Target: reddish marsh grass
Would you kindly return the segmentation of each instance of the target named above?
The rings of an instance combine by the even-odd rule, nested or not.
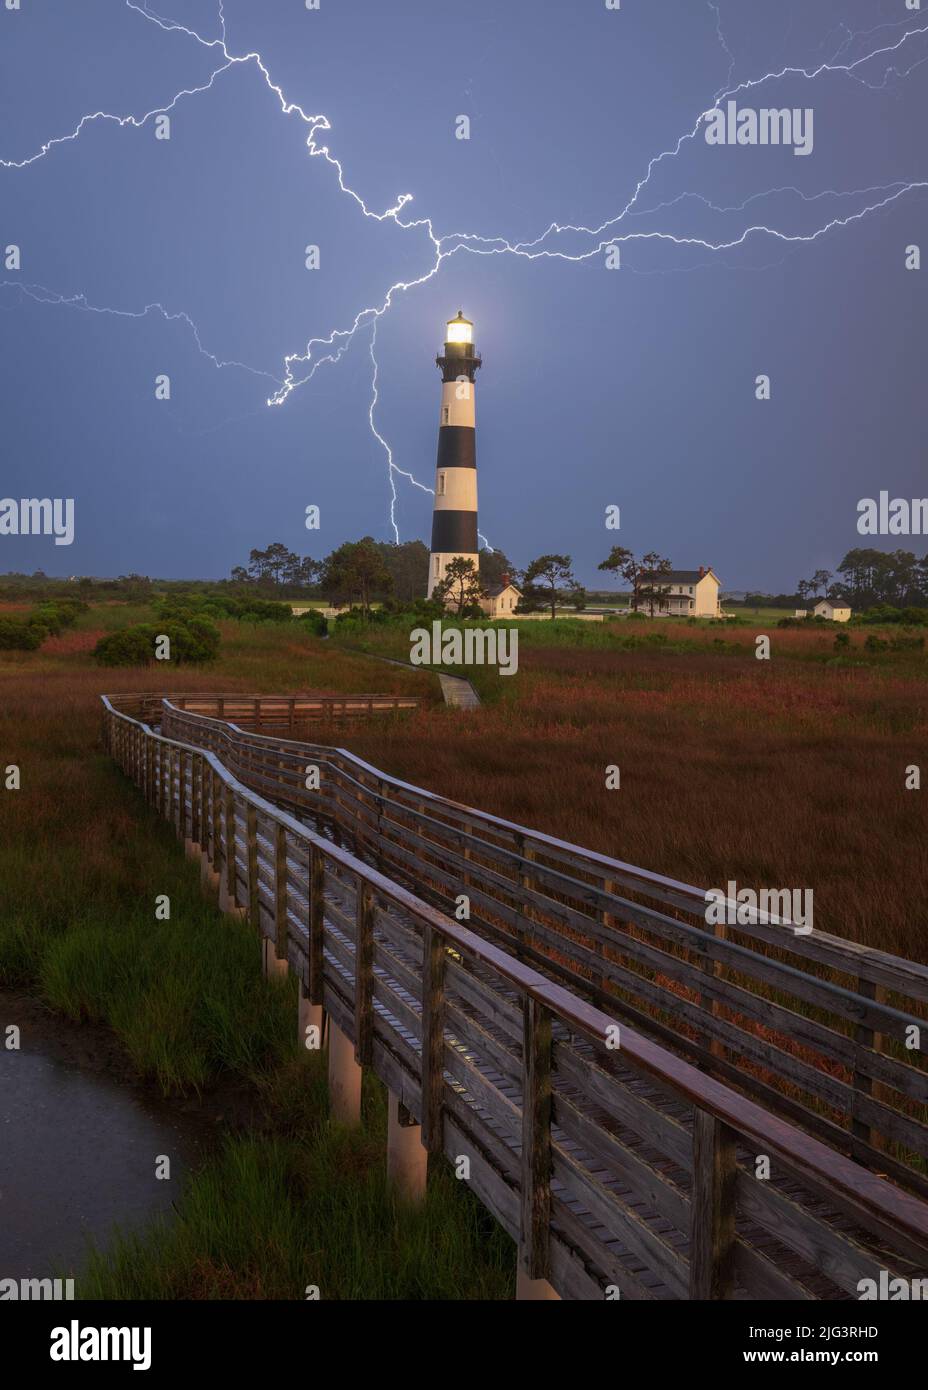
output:
[[[450,797],[633,863],[707,887],[722,887],[732,878],[741,886],[813,888],[817,928],[928,962],[928,853],[923,792],[905,790],[906,768],[913,763],[928,771],[928,689],[923,658],[881,666],[844,666],[806,660],[819,634],[787,630],[775,636],[774,661],[756,662],[750,640],[743,655],[524,646],[518,675],[504,682],[502,701],[462,717],[443,710],[421,710],[399,725],[356,728],[346,740],[354,751],[382,768]],[[610,763],[620,767],[621,790],[606,790],[605,769]],[[779,649],[784,636],[798,658]]]

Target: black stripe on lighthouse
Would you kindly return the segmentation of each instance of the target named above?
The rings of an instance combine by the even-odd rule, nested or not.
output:
[[[447,509],[434,511],[431,541],[431,550],[432,554],[472,555],[478,553],[477,512]]]
[[[438,469],[458,467],[476,468],[475,428],[468,426],[443,425],[439,427],[437,462]]]

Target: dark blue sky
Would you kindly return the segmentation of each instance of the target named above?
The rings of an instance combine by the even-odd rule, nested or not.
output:
[[[928,33],[928,17],[895,0],[625,0],[615,13],[601,0],[474,0],[464,9],[427,0],[323,0],[317,13],[295,0],[225,0],[228,55],[256,53],[287,100],[332,124],[315,136],[342,164],[344,182],[377,214],[412,192],[400,219],[429,218],[447,253],[456,234],[534,242],[552,222],[596,228],[634,206],[604,233],[552,236],[540,246],[561,256],[479,255],[492,245],[471,239],[418,288],[397,292],[376,325],[380,396],[374,418],[399,467],[432,486],[440,381],[433,362],[445,319],[464,306],[486,361],[477,388],[480,531],[521,565],[543,550],[569,551],[587,583],[613,542],[666,553],[679,568],[712,563],[727,588],[783,589],[857,545],[856,502],[867,495],[925,495],[925,270],[905,271],[905,246],[917,242],[928,257],[928,199],[926,157]],[[307,125],[280,105],[253,58],[218,74],[209,90],[177,100],[169,142],[155,140],[153,118],[139,128],[99,118],[24,167],[0,167],[0,245],[22,247],[22,270],[0,270],[3,438],[0,495],[75,497],[77,538],[69,549],[44,538],[0,537],[0,570],[218,577],[272,539],[317,556],[362,533],[392,539],[387,456],[370,431],[371,328],[365,319],[342,357],[269,409],[286,358],[383,303],[391,285],[428,275],[437,254],[427,231],[369,217],[340,187],[337,168],[306,151]],[[160,27],[118,0],[23,0],[19,12],[0,9],[0,159],[21,163],[94,112],[141,118],[223,65],[218,3],[175,0],[161,22],[183,24],[206,40]],[[852,69],[783,77],[737,92],[739,106],[814,109],[814,149],[708,146],[701,131],[666,158],[723,90],[790,66],[811,71],[822,63]],[[395,517],[401,539],[429,536],[431,498],[398,475]],[[758,223],[801,238],[870,207],[876,209],[809,242],[752,234],[731,250],[678,244],[670,237],[729,243]],[[621,241],[622,270],[608,271],[597,249],[610,235]],[[925,538],[884,538],[876,544],[928,550]],[[322,507],[322,531],[303,529],[307,504]],[[771,375],[772,401],[754,400],[757,374]],[[621,533],[605,530],[604,507],[621,506]],[[154,378],[171,376],[171,401],[155,401]],[[320,245],[321,269],[304,269],[306,244]],[[471,140],[454,139],[455,119],[470,116]],[[102,313],[55,302],[76,296]]]

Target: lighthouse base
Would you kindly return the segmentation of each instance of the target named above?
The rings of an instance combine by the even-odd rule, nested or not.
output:
[[[479,555],[474,552],[469,553],[453,552],[449,553],[439,552],[433,552],[430,556],[430,565],[427,597],[432,598],[435,587],[444,579],[448,565],[453,559],[461,558],[473,561],[475,572],[479,572]]]

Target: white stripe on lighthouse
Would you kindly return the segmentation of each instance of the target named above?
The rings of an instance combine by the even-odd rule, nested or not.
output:
[[[445,467],[436,469],[436,477],[434,511],[444,510],[477,511],[477,495],[476,468]]]
[[[474,385],[466,379],[442,383],[442,391],[440,425],[448,425],[475,428],[475,412]]]

